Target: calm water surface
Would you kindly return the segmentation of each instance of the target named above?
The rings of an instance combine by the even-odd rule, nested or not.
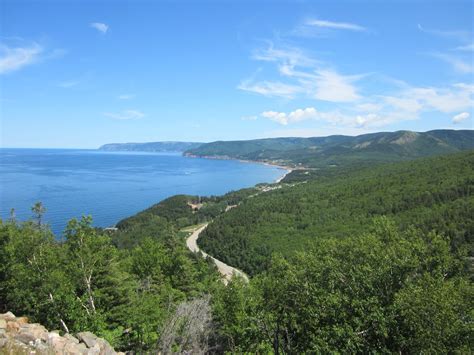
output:
[[[174,154],[105,152],[92,150],[26,149],[0,149],[0,216],[5,219],[9,217],[11,208],[15,208],[16,218],[22,220],[32,217],[31,206],[40,200],[46,208],[45,220],[58,236],[64,229],[68,219],[85,215],[92,215],[96,226],[112,226],[122,218],[132,215],[165,198],[177,194],[215,195],[265,182],[272,182],[284,173],[281,169],[257,164],[226,160],[217,160],[182,157],[179,153]]]

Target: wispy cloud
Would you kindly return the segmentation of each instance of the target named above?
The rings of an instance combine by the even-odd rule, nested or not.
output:
[[[456,30],[446,30],[432,29],[428,29],[424,27],[420,24],[416,25],[420,31],[429,34],[441,37],[450,38],[456,39],[462,41],[467,41],[471,39],[470,37],[470,33],[468,31]]]
[[[468,62],[461,59],[455,56],[447,54],[439,53],[432,53],[431,55],[451,65],[454,70],[461,73],[466,74],[473,73],[474,71],[474,66],[472,62]]]
[[[284,63],[291,66],[314,66],[319,62],[305,54],[301,49],[293,47],[281,48],[275,48],[272,42],[268,42],[268,46],[264,48],[260,48],[254,51],[252,59],[261,61],[276,62]]]
[[[123,100],[129,100],[135,97],[137,95],[133,94],[122,94],[118,96],[118,99]]]
[[[4,44],[0,44],[0,74],[4,74],[10,72],[15,71],[32,64],[37,62],[44,50],[43,47],[36,43],[32,43],[32,44],[28,46],[18,47],[10,47]]]
[[[138,110],[127,110],[117,113],[104,113],[105,116],[118,120],[134,120],[142,118],[146,115],[145,114]]]
[[[462,112],[462,113],[456,115],[452,118],[452,122],[455,124],[461,123],[462,122],[466,120],[470,117],[470,113],[466,112]]]
[[[317,70],[316,85],[315,98],[326,101],[335,102],[350,102],[357,101],[360,97],[357,93],[357,89],[352,83],[360,78],[360,76],[343,76],[334,71],[328,70]]]
[[[98,22],[92,22],[94,23],[90,23],[90,27],[94,28],[95,29],[104,34],[108,32],[109,26],[107,24]]]
[[[286,84],[281,82],[267,81],[253,82],[253,79],[245,79],[238,85],[238,89],[259,94],[264,96],[271,97],[280,97],[290,99],[294,98],[302,89],[295,85]]]
[[[271,42],[268,48],[258,49],[251,58],[260,61],[274,62],[280,76],[285,78],[287,82],[277,81],[257,80],[253,78],[243,80],[238,87],[239,89],[256,93],[269,97],[280,97],[288,99],[293,99],[300,95],[319,100],[333,102],[350,102],[357,101],[360,97],[357,92],[357,89],[354,83],[364,77],[364,75],[356,75],[346,76],[339,73],[333,69],[326,69],[322,63],[309,57],[302,51],[296,48],[276,49]]]
[[[58,86],[64,88],[71,88],[76,86],[79,85],[80,81],[74,81],[70,80],[72,81],[64,81],[59,83]]]
[[[445,114],[447,120],[451,120],[454,114],[471,110],[474,106],[474,85],[470,83],[458,83],[448,86],[433,87],[429,86],[421,87],[413,86],[406,82],[375,73],[355,74],[342,74],[333,66],[312,58],[299,48],[279,48],[269,42],[268,46],[253,52],[252,59],[269,63],[270,67],[274,64],[275,72],[271,80],[260,79],[264,70],[259,70],[250,78],[242,81],[238,87],[239,89],[253,92],[268,97],[279,97],[288,100],[314,100],[314,106],[287,112],[269,109],[257,115],[248,116],[270,120],[287,127],[305,121],[317,121],[328,126],[353,128],[360,130],[370,130],[405,121],[421,119],[422,115],[436,113]],[[449,62],[457,70],[463,73],[473,73],[472,66],[454,56],[436,53],[439,58]],[[366,83],[373,83],[374,79],[378,84],[383,83],[385,87],[378,87],[376,92],[371,91],[371,85],[367,86]],[[275,78],[276,73],[279,77]]]
[[[474,43],[472,43],[465,45],[456,47],[455,50],[464,51],[474,51]]]
[[[362,31],[366,31],[366,28],[362,26],[353,23],[341,22],[336,22],[332,21],[315,19],[312,19],[305,22],[305,25],[336,30]]]

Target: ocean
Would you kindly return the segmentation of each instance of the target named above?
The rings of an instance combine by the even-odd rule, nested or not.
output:
[[[57,236],[61,235],[69,219],[88,215],[92,216],[94,226],[105,227],[113,226],[121,219],[134,214],[166,198],[176,194],[209,195],[219,195],[230,191],[253,186],[258,183],[273,182],[285,173],[281,168],[255,163],[250,163],[231,160],[219,160],[184,157],[179,153],[106,152],[94,150],[50,149],[12,149],[2,148],[0,152],[0,215],[3,220],[9,218],[11,209],[15,209],[15,215],[18,220],[25,220],[32,217],[31,206],[40,200],[47,209],[43,219]]]

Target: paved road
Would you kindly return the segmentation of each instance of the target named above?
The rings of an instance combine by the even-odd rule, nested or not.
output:
[[[240,276],[248,282],[248,278],[246,274],[236,268],[232,267],[200,250],[197,244],[197,240],[201,232],[206,228],[208,224],[204,225],[196,230],[187,238],[186,243],[187,247],[193,252],[201,252],[204,257],[208,257],[212,259],[216,265],[219,271],[224,277],[223,281],[226,285],[234,274]]]

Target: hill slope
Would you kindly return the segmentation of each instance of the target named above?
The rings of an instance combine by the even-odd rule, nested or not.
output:
[[[240,206],[215,219],[199,239],[200,248],[217,258],[250,274],[254,274],[264,270],[272,252],[279,252],[285,255],[292,255],[295,251],[308,249],[315,239],[333,237],[346,237],[359,234],[367,230],[374,217],[385,215],[391,218],[403,229],[410,225],[414,225],[426,232],[433,230],[448,236],[454,249],[472,245],[474,233],[474,150],[445,156],[379,166],[341,174],[320,175],[317,179],[265,193],[245,200]]]
[[[435,130],[427,132],[414,132],[408,131],[384,132],[354,136],[336,136],[305,138],[285,138],[263,139],[244,141],[221,141],[204,144],[197,148],[186,150],[185,155],[256,160],[296,166],[301,165],[309,167],[346,166],[384,162],[409,160],[416,158],[451,153],[474,148],[474,130]]]

